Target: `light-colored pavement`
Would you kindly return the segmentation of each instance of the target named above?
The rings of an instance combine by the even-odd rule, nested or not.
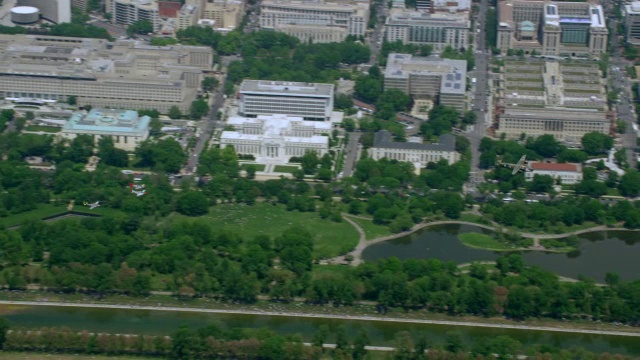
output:
[[[535,331],[543,331],[573,333],[605,335],[640,337],[640,332],[615,331],[607,330],[597,330],[573,328],[569,326],[565,327],[536,326],[482,322],[438,320],[422,319],[410,319],[379,316],[362,316],[338,314],[339,315],[328,314],[285,312],[255,310],[233,309],[215,309],[180,307],[143,306],[129,305],[82,303],[48,302],[26,301],[10,301],[0,300],[0,305],[37,306],[54,306],[59,307],[82,308],[128,309],[135,310],[166,311],[201,313],[236,314],[291,317],[304,318],[320,318],[346,320],[390,322],[401,323],[424,324],[476,327],[508,329]]]

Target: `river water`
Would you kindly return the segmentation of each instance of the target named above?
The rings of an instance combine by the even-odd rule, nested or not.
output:
[[[227,328],[266,328],[281,335],[300,334],[304,340],[310,341],[314,333],[323,325],[327,326],[331,329],[341,325],[345,326],[349,334],[355,335],[361,328],[366,330],[373,345],[386,345],[393,346],[395,334],[401,331],[408,331],[415,335],[424,334],[431,345],[443,344],[448,331],[459,331],[466,343],[473,339],[506,335],[516,339],[526,345],[543,344],[564,348],[579,346],[592,351],[621,353],[632,355],[640,355],[640,338],[618,336],[562,333],[507,329],[421,324],[416,324],[309,318],[299,318],[280,316],[196,313],[183,312],[122,309],[98,309],[42,306],[13,306],[2,315],[17,327],[27,328],[50,327],[68,327],[73,330],[86,330],[93,332],[126,333],[168,335],[182,325],[188,325],[193,328],[201,327],[215,322]],[[334,338],[328,337],[327,342],[333,342]]]
[[[633,280],[640,279],[640,268],[637,263],[640,258],[640,232],[631,232],[619,231],[603,231],[590,233],[579,236],[580,241],[577,253],[550,253],[531,251],[522,253],[525,262],[530,265],[536,265],[560,275],[572,278],[577,278],[581,275],[591,278],[599,282],[603,282],[607,272],[618,273],[623,280]],[[395,256],[401,259],[417,258],[421,259],[436,258],[445,261],[454,261],[458,263],[466,263],[474,261],[487,261],[494,260],[501,255],[492,251],[469,248],[461,243],[456,235],[466,232],[476,232],[490,235],[492,232],[481,228],[469,225],[453,225],[449,224],[430,227],[413,234],[404,237],[375,244],[365,249],[363,253],[363,260],[375,260]]]

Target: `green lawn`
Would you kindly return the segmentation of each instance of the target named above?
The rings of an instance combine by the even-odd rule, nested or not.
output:
[[[349,216],[351,217],[348,218],[352,220],[356,223],[364,230],[367,241],[368,240],[376,239],[377,238],[387,236],[392,234],[388,227],[376,224],[373,221]]]
[[[246,163],[240,165],[240,169],[246,171],[249,166],[254,166],[256,171],[264,171],[266,165],[262,164],[246,164]]]
[[[514,250],[514,247],[508,244],[500,242],[491,237],[491,236],[479,233],[470,232],[468,233],[459,234],[458,237],[463,244],[469,247],[490,250],[497,251]]]
[[[276,165],[273,171],[275,172],[288,173],[292,173],[300,168],[296,166],[284,165]]]
[[[41,219],[52,216],[65,213],[67,212],[67,205],[39,204],[36,209],[17,214],[12,214],[6,217],[0,217],[0,226],[9,227],[19,225],[29,220],[34,220]],[[119,210],[100,207],[90,211],[89,208],[76,203],[72,211],[76,212],[103,215],[121,213]]]
[[[232,232],[240,233],[245,238],[250,238],[262,234],[272,237],[277,237],[286,230],[294,226],[300,226],[311,232],[314,236],[314,258],[330,258],[348,252],[356,246],[359,236],[356,229],[346,221],[338,223],[320,218],[317,212],[311,212],[287,211],[284,205],[273,205],[265,203],[258,203],[252,206],[233,204],[223,204],[211,208],[209,214],[204,216],[214,228],[222,228]],[[186,218],[177,214],[172,214],[173,218]]]
[[[40,132],[56,133],[61,131],[62,129],[57,127],[47,126],[30,125],[30,126],[25,127],[25,131]]]
[[[490,221],[487,220],[481,216],[475,214],[467,213],[462,213],[460,216],[459,220],[462,221],[470,222],[480,224],[484,224],[489,225]]]
[[[352,269],[350,266],[342,265],[314,265],[312,271],[314,279],[323,275],[333,275],[344,276]]]

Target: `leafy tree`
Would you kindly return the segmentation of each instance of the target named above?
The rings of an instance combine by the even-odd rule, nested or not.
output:
[[[196,191],[187,191],[180,195],[177,201],[176,206],[176,210],[182,214],[189,216],[199,216],[204,215],[208,213],[208,209],[209,203],[207,198],[202,192]]]
[[[554,179],[549,175],[545,175],[535,174],[531,182],[527,183],[527,189],[532,192],[541,193],[546,193],[550,192],[553,188],[554,183]]]
[[[375,103],[378,99],[382,93],[382,82],[378,79],[371,76],[360,76],[356,81],[354,89],[358,97],[364,101],[370,103]]]
[[[219,85],[219,81],[217,78],[213,77],[206,77],[202,80],[201,85],[202,89],[206,91],[212,91]]]
[[[344,118],[342,122],[342,125],[344,129],[348,132],[353,132],[356,128],[356,124],[354,119],[350,118]]]
[[[178,142],[171,138],[166,139],[162,139],[155,142],[150,140],[141,143],[135,151],[136,156],[139,160],[139,165],[144,167],[148,166],[153,168],[153,169],[165,171],[169,173],[178,173],[185,162],[186,162],[187,156]]]
[[[6,342],[6,337],[10,326],[9,321],[4,318],[0,318],[0,350],[3,349]]]
[[[203,99],[196,99],[198,100],[194,100],[191,104],[190,111],[190,117],[195,120],[199,120],[209,112],[209,106],[207,102]]]
[[[352,97],[346,94],[338,93],[337,93],[334,100],[334,107],[342,110],[349,109],[353,107],[353,101]]]
[[[70,105],[77,105],[77,97],[73,95],[67,97],[67,103]]]
[[[145,35],[153,32],[153,26],[151,22],[147,20],[141,20],[133,23],[128,26],[126,31],[128,36],[131,37],[137,34],[143,34]]]
[[[126,167],[129,161],[127,152],[121,149],[117,149],[114,144],[112,137],[102,137],[98,143],[98,157],[100,157],[102,163],[110,166],[119,167]]]
[[[640,173],[636,170],[630,169],[622,176],[619,183],[618,188],[623,196],[633,197],[637,197],[640,193]]]
[[[178,119],[182,118],[182,114],[180,110],[177,106],[176,107],[175,105],[170,108],[168,115],[171,119]]]
[[[605,153],[613,147],[613,139],[608,135],[597,132],[591,132],[584,135],[581,141],[584,150],[587,154],[592,155],[596,155],[601,153]]]
[[[553,135],[545,134],[533,139],[531,137],[526,146],[531,149],[543,157],[547,158],[554,157],[560,153],[564,148],[555,138]]]

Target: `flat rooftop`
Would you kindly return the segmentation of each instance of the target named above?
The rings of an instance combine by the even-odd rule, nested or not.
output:
[[[240,93],[244,94],[286,96],[317,97],[332,97],[334,92],[334,84],[316,83],[292,82],[261,80],[244,80],[240,86]]]
[[[442,76],[441,92],[453,94],[464,94],[466,91],[466,72],[467,64],[466,60],[445,59],[421,57],[415,57],[410,54],[405,54],[391,53],[388,57],[384,75],[387,78],[407,78],[411,75],[427,75]]]
[[[136,81],[167,83],[180,85],[184,80],[183,72],[199,72],[210,68],[210,64],[206,66],[195,66],[185,65],[185,58],[194,53],[213,53],[209,47],[175,45],[165,46],[151,46],[136,40],[119,40],[112,42],[102,39],[74,38],[38,35],[0,35],[0,74],[17,76],[46,77],[85,80],[108,79],[127,82]],[[126,77],[117,69],[125,69]],[[157,66],[149,66],[149,62],[153,62]]]
[[[455,137],[450,134],[444,134],[439,137],[438,143],[432,144],[427,144],[411,142],[394,142],[391,133],[386,130],[381,130],[376,133],[374,137],[373,147],[376,148],[397,149],[416,150],[441,151],[455,151]]]
[[[63,132],[84,133],[120,133],[123,135],[140,135],[148,130],[149,124],[151,120],[149,116],[145,116],[139,117],[137,111],[131,110],[101,109],[96,108],[86,114],[83,112],[74,112],[71,118],[67,121],[63,127]]]

